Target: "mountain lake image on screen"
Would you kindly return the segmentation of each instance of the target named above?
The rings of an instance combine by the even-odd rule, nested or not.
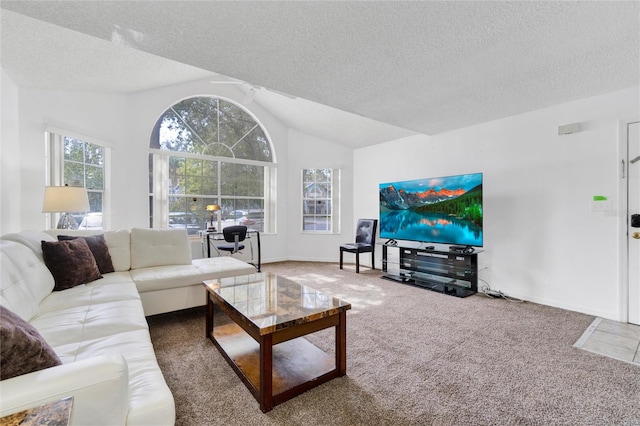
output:
[[[479,247],[483,247],[483,173],[468,174],[383,183],[379,185],[379,210],[380,238]]]

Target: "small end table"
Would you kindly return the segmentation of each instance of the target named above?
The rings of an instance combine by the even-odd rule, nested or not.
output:
[[[36,425],[59,426],[69,426],[71,417],[71,411],[73,403],[73,396],[69,396],[56,401],[48,403],[0,418],[0,426]]]

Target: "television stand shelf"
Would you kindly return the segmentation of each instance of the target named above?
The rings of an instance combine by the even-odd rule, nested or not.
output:
[[[458,251],[445,251],[426,248],[404,246],[397,244],[382,244],[382,271],[386,273],[382,278],[417,286],[438,292],[458,297],[467,297],[477,292],[478,269],[477,256],[483,250],[475,250],[469,253]],[[397,271],[389,272],[389,266],[397,263],[389,260],[388,253],[389,247],[398,249]]]

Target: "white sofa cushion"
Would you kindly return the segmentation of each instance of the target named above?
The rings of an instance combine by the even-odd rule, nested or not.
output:
[[[108,246],[114,268],[116,272],[128,271],[131,267],[131,250],[130,235],[128,230],[120,230],[116,231],[105,231],[104,233],[105,241]]]
[[[175,407],[173,397],[158,366],[148,330],[134,330],[53,348],[64,363],[76,362],[114,353],[122,354],[128,367],[129,381],[128,391],[129,395],[129,413],[126,424],[136,425],[140,424],[155,425],[167,424],[167,420],[175,417]]]
[[[122,300],[120,301],[103,303],[81,306],[42,313],[31,320],[31,324],[36,327],[45,340],[54,348],[61,345],[94,339],[133,330],[148,329],[148,325],[145,318],[143,308],[140,300]]]
[[[186,229],[153,229],[133,228],[130,233],[131,243],[131,269],[135,269],[159,266],[172,265],[191,265],[192,258],[189,240]]]
[[[41,260],[39,260],[33,251],[20,243],[8,240],[0,240],[0,294],[4,305],[26,321],[30,320],[39,313],[38,304],[53,290],[54,282],[53,276]]]
[[[113,273],[105,274],[102,279],[97,280],[87,284],[80,285],[64,291],[58,292],[53,292],[40,303],[39,308],[41,314],[48,312],[95,304],[126,300],[139,300],[140,296],[135,286],[132,282],[129,273],[125,272],[115,272]]]
[[[57,241],[57,239],[45,232],[32,230],[26,230],[19,233],[6,234],[2,236],[2,240],[14,241],[22,244],[26,246],[38,257],[40,261],[44,262],[44,260],[41,243],[43,241]]]
[[[123,355],[125,359],[140,357],[153,357],[152,362],[155,362],[155,356],[152,345],[150,341],[150,336],[148,330],[132,330],[92,339],[60,345],[53,348],[61,360],[65,364],[75,362],[101,355],[112,353],[118,353]]]
[[[204,280],[250,274],[255,272],[255,268],[251,265],[238,259],[228,256],[212,258],[195,259],[187,265],[180,265],[160,266],[138,269],[131,269],[130,274],[140,293],[152,291],[196,285],[200,285]]]

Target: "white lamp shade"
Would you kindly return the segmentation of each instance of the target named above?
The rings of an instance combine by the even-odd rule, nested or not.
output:
[[[43,212],[88,212],[90,208],[87,190],[83,187],[55,186],[45,187],[43,207]]]

